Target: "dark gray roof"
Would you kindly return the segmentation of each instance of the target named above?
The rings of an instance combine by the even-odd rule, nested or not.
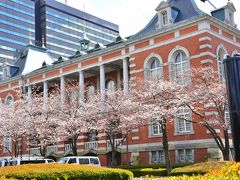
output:
[[[197,17],[202,15],[205,14],[205,13],[200,10],[197,6],[194,0],[168,0],[167,2],[171,7],[172,8],[178,11],[178,14],[176,18],[174,23],[178,23],[182,21],[185,21],[194,17]],[[158,17],[157,12],[154,17],[151,20],[144,28],[134,35],[129,38],[132,39],[136,39],[145,35],[153,33],[160,30],[156,28],[156,24],[158,20]]]

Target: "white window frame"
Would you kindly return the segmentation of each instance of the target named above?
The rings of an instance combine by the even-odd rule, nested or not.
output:
[[[216,52],[217,54],[216,53],[217,59],[218,74],[219,82],[222,83],[223,83],[223,82],[225,79],[224,71],[223,60],[225,54],[227,54],[227,51],[223,44],[220,44],[217,48]]]
[[[8,94],[5,99],[4,106],[5,104],[5,107],[9,108],[13,110],[14,110],[14,96],[12,94]],[[9,102],[8,98],[11,98],[12,100],[9,105],[8,102]]]
[[[116,82],[114,80],[110,79],[109,81],[108,79],[106,86],[106,90],[111,93],[113,93],[116,89]]]
[[[185,163],[194,162],[194,149],[188,148],[190,149],[177,149],[176,152],[176,163]],[[192,156],[189,156],[190,155]],[[189,158],[190,157],[192,158]]]
[[[192,115],[190,109],[186,108],[182,107],[184,108],[180,108],[177,112],[175,116],[175,131],[176,131],[175,133],[179,135],[180,134],[186,134],[193,133],[193,129],[191,119],[192,119]],[[181,131],[182,127],[180,127],[181,123],[182,125],[183,123],[183,131],[182,129]],[[180,118],[183,117],[182,119]],[[185,120],[188,119],[190,120]],[[187,129],[188,128],[190,129]]]
[[[177,84],[184,86],[188,85],[191,83],[190,74],[189,75],[185,73],[189,73],[188,70],[190,70],[190,61],[189,57],[190,57],[188,50],[184,47],[180,46],[176,46],[176,47],[172,49],[170,53],[169,52],[168,60],[169,76],[170,80],[174,80]],[[182,58],[181,62],[177,63],[176,64],[176,59],[179,53],[180,53],[181,58]],[[180,70],[177,74],[177,65],[180,65]],[[180,74],[182,73],[185,75],[183,76],[177,77],[178,74]],[[182,61],[183,59],[182,55],[185,54],[185,61]]]
[[[163,150],[160,150],[156,151],[150,151],[150,158],[151,156],[150,160],[150,164],[154,164],[165,163],[165,155]]]
[[[161,18],[162,24],[163,26],[168,24],[168,14],[167,10],[165,10],[161,12]]]
[[[145,80],[151,80],[156,79],[154,78],[161,80],[159,79],[164,79],[163,74],[163,62],[161,56],[157,54],[153,53],[149,55],[146,59],[144,63],[144,70],[145,68],[144,74]],[[152,70],[151,66],[154,61],[156,62],[156,66],[157,65],[157,61],[159,62],[160,66],[153,69]]]
[[[3,152],[6,153],[10,151],[11,153],[12,151],[12,138],[8,137],[3,137]]]
[[[151,131],[150,135],[153,136],[162,136],[162,130],[161,126],[159,122],[155,120],[152,120],[150,127],[150,133]],[[157,133],[154,133],[154,128],[158,129],[157,130]]]
[[[87,87],[87,98],[89,98],[93,96],[94,96],[95,92],[95,86],[93,84],[89,84]]]

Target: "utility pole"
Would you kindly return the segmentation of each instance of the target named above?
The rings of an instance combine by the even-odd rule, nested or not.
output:
[[[206,1],[215,9],[217,9],[211,2],[210,0],[200,0],[205,3]]]

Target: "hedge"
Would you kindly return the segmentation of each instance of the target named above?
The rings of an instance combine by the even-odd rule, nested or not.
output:
[[[159,169],[147,168],[144,168],[140,169],[127,169],[130,171],[134,174],[134,177],[149,176],[167,176],[167,172],[165,168],[163,169]]]
[[[174,176],[189,175],[189,176],[196,175],[202,175],[210,172],[215,170],[219,170],[220,169],[230,163],[226,161],[214,161],[212,162],[207,162],[199,163],[192,165],[179,168],[173,169],[171,173],[170,172],[170,176]]]
[[[164,164],[151,164],[147,165],[121,165],[116,167],[116,168],[127,169],[135,169],[148,168],[157,169],[162,168],[166,168],[166,165]],[[175,168],[183,167],[191,165],[193,165],[193,163],[180,163],[178,164],[173,164],[172,166],[173,170]]]
[[[57,164],[53,163],[55,164],[28,164],[19,166],[3,167],[0,170],[0,177],[3,178],[11,178],[28,180],[32,179],[41,180],[48,180],[52,179],[67,180],[79,179],[84,180],[97,180],[95,179],[102,180],[132,180],[133,178],[133,173],[129,171],[120,169],[113,169],[101,167],[90,166],[84,165],[62,164]]]

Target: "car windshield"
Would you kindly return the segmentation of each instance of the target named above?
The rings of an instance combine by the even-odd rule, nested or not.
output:
[[[66,158],[62,158],[60,159],[56,162],[61,163],[65,164],[67,160]]]

